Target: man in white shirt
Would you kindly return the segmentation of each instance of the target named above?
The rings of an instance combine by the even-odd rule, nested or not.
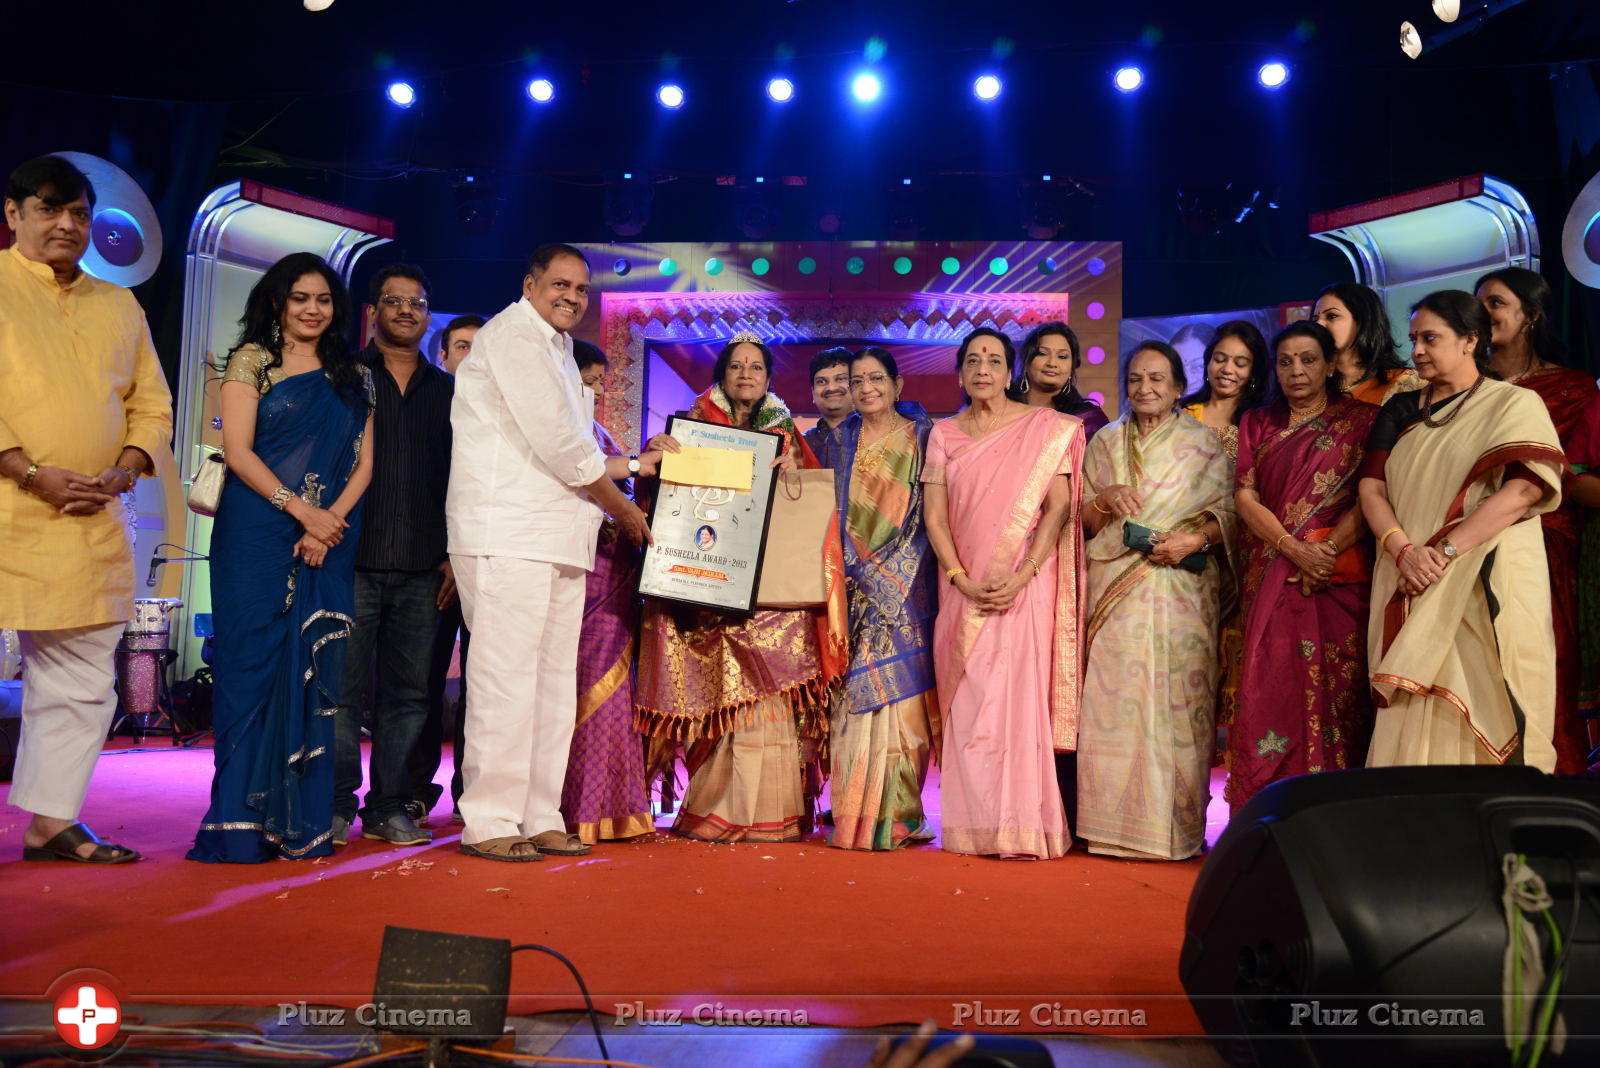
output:
[[[660,453],[607,459],[591,432],[593,405],[573,360],[570,332],[586,311],[591,273],[581,251],[569,245],[545,245],[534,251],[523,285],[523,298],[484,324],[457,375],[452,413],[453,449],[447,508],[449,547],[467,626],[473,634],[465,739],[462,852],[489,859],[520,862],[541,860],[541,854],[580,855],[590,850],[566,830],[558,806],[576,718],[576,664],[587,573],[593,566],[601,512],[612,514],[623,533],[640,545],[651,542],[646,517],[612,481],[633,474],[653,475]]]

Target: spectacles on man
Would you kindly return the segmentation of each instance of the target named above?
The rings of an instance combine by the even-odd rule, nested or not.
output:
[[[426,298],[413,298],[394,295],[385,295],[380,298],[379,303],[392,310],[396,310],[404,306],[416,311],[423,312],[427,311],[429,305]]]

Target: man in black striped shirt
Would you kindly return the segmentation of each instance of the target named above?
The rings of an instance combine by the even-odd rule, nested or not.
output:
[[[376,392],[373,482],[363,503],[363,523],[355,574],[356,619],[348,650],[342,699],[336,722],[334,842],[342,845],[357,814],[356,793],[360,786],[360,711],[369,679],[375,677],[369,785],[361,815],[363,836],[400,845],[422,845],[432,838],[417,822],[427,822],[424,807],[413,802],[409,766],[426,718],[430,652],[441,606],[454,599],[454,580],[446,554],[445,501],[450,466],[453,378],[421,355],[419,347],[429,325],[427,278],[418,267],[397,263],[381,269],[371,283],[368,322],[374,338],[361,358],[371,368]]]

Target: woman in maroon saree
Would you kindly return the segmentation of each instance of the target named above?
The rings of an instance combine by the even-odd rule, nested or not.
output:
[[[1224,794],[1234,812],[1269,783],[1294,775],[1359,766],[1369,738],[1373,717],[1366,660],[1371,550],[1357,496],[1358,470],[1378,407],[1329,391],[1334,345],[1327,329],[1300,321],[1274,338],[1273,350],[1280,395],[1272,405],[1246,413],[1240,424],[1235,504],[1248,532],[1243,580],[1244,636],[1237,719],[1229,734],[1229,775]]]
[[[1566,350],[1550,319],[1552,290],[1541,274],[1524,268],[1508,267],[1488,273],[1477,281],[1474,292],[1491,318],[1491,368],[1506,382],[1532,390],[1542,398],[1563,448],[1569,445],[1587,405],[1598,394],[1594,378],[1584,370],[1564,365]],[[1580,715],[1579,551],[1584,517],[1569,495],[1559,506],[1540,515],[1550,576],[1556,650],[1555,742],[1557,775],[1579,775],[1585,773],[1590,746],[1588,721]]]

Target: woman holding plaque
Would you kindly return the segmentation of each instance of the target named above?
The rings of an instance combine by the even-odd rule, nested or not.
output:
[[[1217,693],[1221,571],[1213,553],[1231,543],[1234,529],[1233,466],[1218,436],[1176,408],[1186,383],[1183,362],[1173,347],[1152,340],[1135,350],[1125,372],[1130,411],[1094,438],[1086,454],[1084,477],[1090,614],[1086,630],[1087,658],[1079,752],[1079,835],[1088,840],[1090,852],[1134,858],[1179,860],[1195,855],[1202,846],[1215,739],[1213,718]]]
[[[652,738],[652,767],[668,766],[675,746],[682,745],[690,780],[673,831],[702,841],[795,841],[813,829],[814,803],[821,786],[820,758],[827,735],[829,698],[846,667],[848,629],[842,565],[836,541],[824,562],[829,602],[819,609],[757,610],[747,619],[648,598],[641,628],[636,710],[638,727]],[[772,352],[753,334],[741,333],[721,349],[716,362],[713,385],[695,399],[687,418],[728,426],[780,433],[784,440],[779,463],[786,467],[820,468],[782,400],[769,392]],[[661,434],[648,447],[675,450],[678,442]]]
[[[935,702],[932,637],[938,592],[937,566],[923,523],[923,458],[933,421],[919,404],[897,400],[903,383],[891,353],[872,346],[857,352],[848,369],[855,410],[833,433],[831,450],[848,580],[851,660],[843,688],[834,698],[831,719],[831,792],[834,829],[829,844],[842,848],[891,849],[933,837],[924,816],[921,794],[930,756],[938,746],[938,716]]]
[[[1085,430],[1080,419],[1007,398],[1016,356],[1009,337],[982,327],[968,335],[957,353],[956,372],[970,403],[961,413],[931,429],[923,475],[927,532],[944,578],[934,633],[934,657],[942,719],[941,791],[943,848],[953,852],[1014,858],[1053,859],[1067,853],[1072,840],[1057,782],[1053,750],[1075,748],[1080,676],[1080,540],[1077,510]]]

